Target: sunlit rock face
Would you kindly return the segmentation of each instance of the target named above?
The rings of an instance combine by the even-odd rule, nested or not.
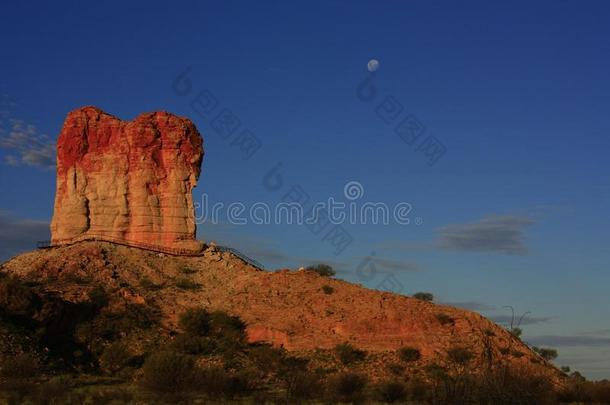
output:
[[[201,244],[195,240],[196,228],[192,195],[192,190],[198,179],[203,156],[202,138],[191,120],[164,112],[145,113],[128,122],[106,113],[95,107],[84,107],[69,113],[57,142],[57,180],[54,213],[51,225],[52,241],[57,244],[83,235],[100,235],[112,238],[173,248],[197,249]]]

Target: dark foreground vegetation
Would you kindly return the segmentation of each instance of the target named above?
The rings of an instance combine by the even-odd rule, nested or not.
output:
[[[400,363],[386,364],[388,378],[372,382],[358,365],[367,359],[368,354],[347,342],[317,354],[295,356],[282,349],[247,342],[244,322],[228,313],[192,308],[179,316],[179,333],[171,333],[161,327],[154,307],[115,301],[103,287],[82,284],[87,297],[78,304],[65,301],[56,296],[39,294],[36,285],[0,274],[0,403],[56,404],[71,403],[111,404],[134,403],[204,403],[209,400],[255,403],[339,403],[490,404],[610,403],[610,382],[588,382],[577,373],[572,373],[564,387],[555,387],[546,377],[503,367],[476,374],[471,371],[472,354],[467,348],[457,347],[447,352],[448,363],[441,365],[430,365],[418,373],[408,373],[409,366],[422,358],[416,347],[403,347],[396,353]],[[316,356],[325,356],[334,360],[325,367],[316,362]]]

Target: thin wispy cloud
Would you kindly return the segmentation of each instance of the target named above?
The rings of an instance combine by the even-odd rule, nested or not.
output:
[[[464,301],[462,302],[442,302],[443,305],[453,306],[454,307],[461,308],[474,311],[493,311],[498,309],[494,306],[483,303],[472,301]]]
[[[603,347],[607,346],[610,347],[610,337],[579,335],[542,335],[538,336],[533,336],[526,339],[528,343],[532,344],[532,345],[557,347],[566,346],[593,347]]]
[[[45,221],[13,218],[8,211],[0,211],[0,259],[4,260],[14,255],[24,251],[29,251],[34,249],[37,241],[48,240],[50,236],[49,222]]]
[[[373,257],[372,261],[375,265],[390,272],[411,272],[420,271],[421,269],[417,264],[410,262],[400,260],[390,259],[379,257]]]
[[[525,316],[521,319],[520,326],[527,325],[546,323],[552,320],[552,317],[541,317]],[[495,315],[488,318],[495,322],[506,326],[510,325],[513,318],[511,315]],[[515,324],[520,319],[516,317],[514,320]]]
[[[379,249],[409,252],[446,251],[493,253],[511,255],[523,255],[527,253],[526,236],[526,229],[537,222],[531,217],[518,215],[507,215],[503,216],[488,216],[472,222],[447,225],[436,229],[436,239],[430,242],[412,243],[406,243],[399,241],[387,241],[375,247]]]
[[[536,222],[530,218],[518,216],[492,216],[470,223],[449,225],[439,229],[439,239],[438,244],[440,248],[448,250],[471,252],[487,252],[500,253],[512,255],[522,255],[528,252],[525,243],[525,232],[528,227]]]

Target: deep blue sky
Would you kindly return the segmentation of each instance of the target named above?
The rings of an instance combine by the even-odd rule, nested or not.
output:
[[[44,238],[52,212],[54,193],[54,169],[45,168],[67,112],[84,105],[95,105],[126,120],[144,111],[165,110],[191,118],[204,136],[206,154],[195,200],[205,192],[212,202],[277,203],[290,185],[299,184],[316,200],[343,199],[343,187],[349,180],[361,183],[366,191],[360,202],[412,203],[412,225],[345,225],[354,240],[340,255],[334,255],[331,245],[302,226],[204,224],[199,230],[199,238],[229,244],[264,262],[268,268],[297,267],[314,260],[334,263],[342,278],[376,288],[388,273],[398,278],[406,294],[421,290],[434,292],[438,300],[475,309],[499,321],[511,312],[502,307],[510,304],[520,313],[532,311],[525,321],[525,341],[559,348],[558,364],[567,364],[593,378],[610,377],[609,212],[608,154],[610,123],[610,6],[603,2],[550,1],[530,2],[328,1],[286,2],[204,1],[175,3],[121,2],[92,5],[76,2],[5,2],[0,16],[2,124],[0,151],[0,210],[2,258],[31,248],[33,239]],[[188,103],[205,88],[213,93],[222,108],[228,108],[263,142],[260,150],[248,160],[212,129],[211,120],[199,117]],[[424,154],[402,141],[374,110],[389,95],[426,127],[425,136],[434,135],[448,150],[434,166],[428,165]],[[355,93],[359,84],[368,77],[367,62],[374,57],[381,64],[373,79],[377,94],[372,102],[362,102]],[[285,186],[274,193],[262,186],[265,173],[281,160]],[[189,67],[192,90],[186,97],[172,91],[174,78]],[[370,281],[358,276],[356,267],[372,251],[378,272]]]

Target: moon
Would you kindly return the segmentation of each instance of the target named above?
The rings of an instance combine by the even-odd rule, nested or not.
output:
[[[369,72],[373,72],[379,69],[379,61],[375,59],[372,59],[368,61],[367,68]]]

